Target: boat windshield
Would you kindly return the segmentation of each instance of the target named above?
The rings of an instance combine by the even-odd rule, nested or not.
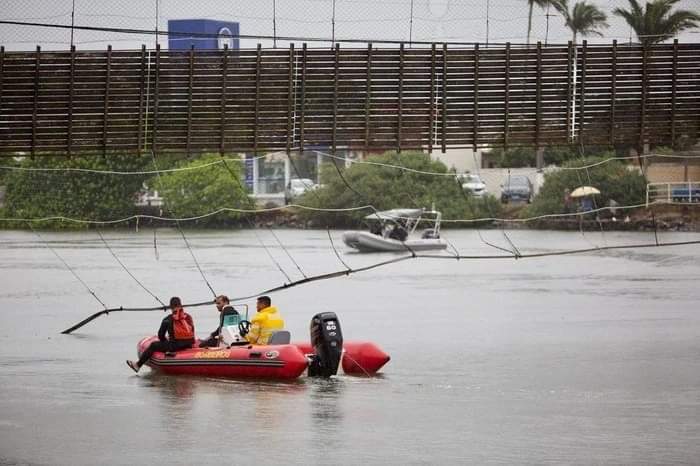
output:
[[[413,219],[420,218],[424,211],[423,209],[390,209],[392,210],[380,211],[376,212],[366,216],[365,219],[370,220],[376,220],[387,221],[385,220],[395,221],[401,219]]]

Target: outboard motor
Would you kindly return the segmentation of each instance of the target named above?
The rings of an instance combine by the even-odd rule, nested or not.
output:
[[[324,312],[316,315],[312,318],[310,326],[310,340],[315,353],[309,365],[308,372],[308,376],[314,376],[329,377],[336,374],[341,360],[343,340],[342,333],[339,321],[335,313],[331,312]]]

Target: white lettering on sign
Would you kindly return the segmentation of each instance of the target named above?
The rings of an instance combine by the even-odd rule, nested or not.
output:
[[[219,36],[217,40],[218,44],[218,48],[223,50],[225,45],[228,45],[228,49],[233,49],[234,43],[231,30],[227,27],[222,27],[218,32],[218,36]]]

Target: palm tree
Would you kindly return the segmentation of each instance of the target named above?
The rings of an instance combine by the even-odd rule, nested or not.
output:
[[[576,43],[578,34],[585,37],[593,35],[602,36],[600,29],[608,27],[606,14],[594,5],[584,0],[576,2],[571,9],[569,9],[568,0],[557,0],[554,4],[555,8],[564,16],[566,26],[573,32],[573,43]]]
[[[527,0],[529,5],[528,25],[527,32],[527,42],[528,46],[530,42],[531,30],[532,23],[533,9],[534,5],[536,5],[543,9],[550,5],[556,7],[556,5],[559,0]]]
[[[616,8],[612,13],[623,18],[635,32],[641,44],[648,45],[663,41],[673,37],[683,30],[697,27],[700,22],[700,15],[694,12],[686,10],[678,10],[671,12],[672,8],[680,0],[654,0],[646,3],[643,9],[636,0],[629,0],[630,9]]]

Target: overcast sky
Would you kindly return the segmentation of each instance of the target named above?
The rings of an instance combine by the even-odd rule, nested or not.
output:
[[[158,4],[158,28],[166,31],[168,19],[207,18],[239,22],[241,34],[273,35],[273,15],[276,19],[277,35],[330,38],[332,34],[333,6],[335,2],[335,37],[339,39],[385,39],[394,40],[486,42],[488,17],[488,40],[492,43],[524,43],[527,29],[527,0],[400,0],[196,0],[115,0],[109,1],[75,0],[75,25],[147,29],[154,29],[156,25],[156,4]],[[72,0],[0,0],[0,15],[1,19],[61,24],[71,24]],[[70,44],[70,31],[62,30],[0,25],[0,43],[10,50],[32,50],[39,44],[45,50],[66,49]],[[120,49],[139,48],[143,43],[152,48],[155,42],[154,36],[147,36],[85,31],[75,31],[74,41],[78,49],[105,49],[108,43]],[[533,15],[532,42],[566,43],[571,37],[561,18],[552,9],[548,27],[546,12],[536,7]],[[610,26],[603,38],[591,37],[590,42],[630,41],[631,31],[621,18],[611,15],[615,6],[628,7],[627,0],[591,0],[608,13]],[[700,29],[679,35],[681,42],[700,42]],[[700,12],[700,0],[682,0],[677,7]],[[273,45],[271,40],[241,40],[241,47],[254,47],[260,41],[265,48]],[[161,37],[160,42],[167,47],[167,37]],[[277,46],[288,46],[286,41],[278,41]],[[321,47],[329,44],[315,43]]]

